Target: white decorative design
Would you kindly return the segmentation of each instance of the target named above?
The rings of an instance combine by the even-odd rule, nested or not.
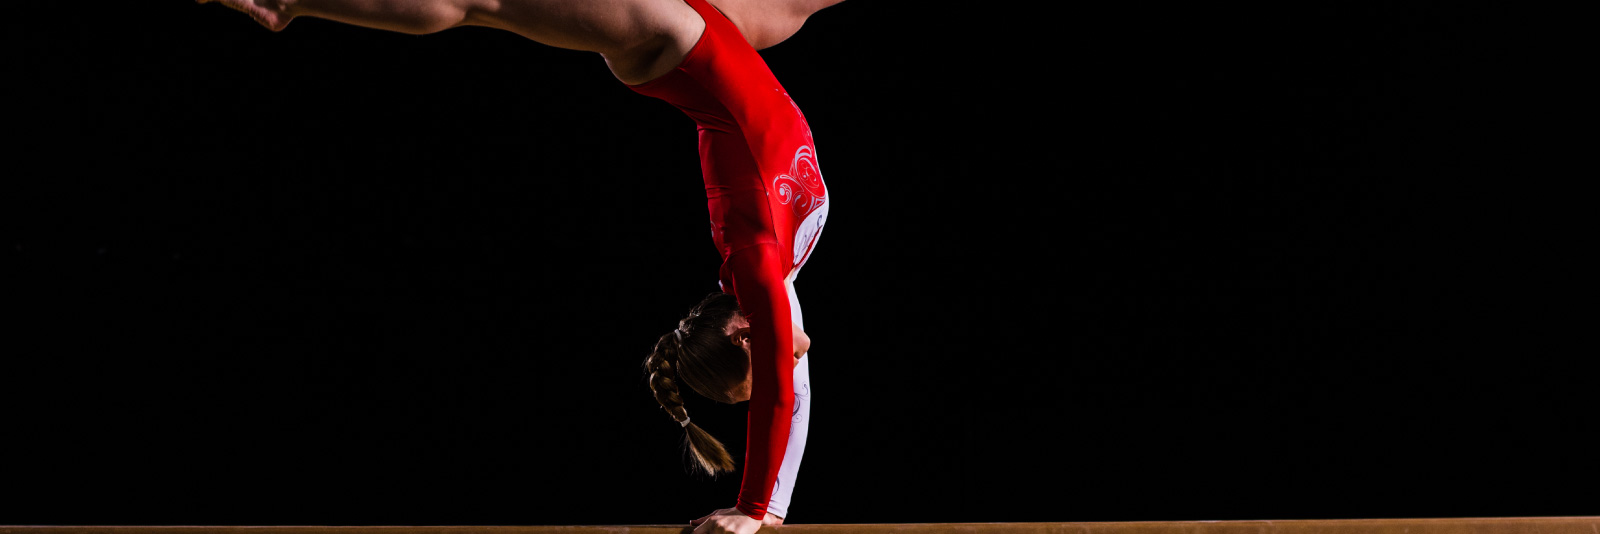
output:
[[[796,151],[789,173],[779,175],[773,180],[772,189],[777,193],[780,204],[792,207],[796,218],[801,221],[794,238],[793,265],[797,268],[802,265],[825,221],[827,200],[826,189],[811,146],[802,144]]]

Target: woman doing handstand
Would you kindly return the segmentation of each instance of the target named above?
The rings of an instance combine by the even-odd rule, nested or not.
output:
[[[810,345],[792,283],[820,237],[831,201],[818,168],[814,142],[804,117],[756,51],[788,39],[814,12],[843,0],[198,0],[203,3],[219,1],[277,32],[298,15],[420,35],[466,25],[502,28],[546,45],[601,53],[615,77],[638,93],[663,99],[696,121],[713,241],[724,259],[718,278],[724,293],[714,293],[695,306],[674,331],[662,336],[644,362],[656,400],[685,430],[696,465],[710,473],[732,472],[734,463],[720,443],[691,422],[678,393],[678,381],[712,400],[729,403],[749,401],[746,462],[737,505],[690,522],[697,532],[753,533],[763,524],[782,524],[806,438],[810,389],[806,353]]]

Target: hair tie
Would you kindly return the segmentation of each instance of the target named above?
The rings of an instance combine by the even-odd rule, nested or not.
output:
[[[685,427],[689,424],[690,420],[690,418],[686,416],[685,420],[680,421],[680,425],[681,427]]]
[[[674,329],[673,333],[680,347],[683,345],[683,334],[681,329]]]

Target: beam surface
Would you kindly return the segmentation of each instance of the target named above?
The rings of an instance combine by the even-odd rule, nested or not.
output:
[[[762,533],[777,534],[1094,534],[1600,534],[1600,516],[1587,517],[1429,518],[1330,520],[1294,520],[1034,523],[802,524],[761,528]],[[685,526],[651,525],[578,526],[66,526],[19,526],[0,526],[0,534],[397,534],[685,534],[692,532]]]

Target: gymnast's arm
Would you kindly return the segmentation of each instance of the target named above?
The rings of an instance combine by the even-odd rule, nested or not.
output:
[[[789,441],[794,404],[794,336],[797,329],[791,320],[787,290],[782,272],[783,255],[776,244],[760,244],[736,250],[728,258],[734,293],[738,298],[741,311],[749,322],[751,365],[751,398],[749,403],[746,458],[741,489],[735,509],[758,521],[764,518]]]

